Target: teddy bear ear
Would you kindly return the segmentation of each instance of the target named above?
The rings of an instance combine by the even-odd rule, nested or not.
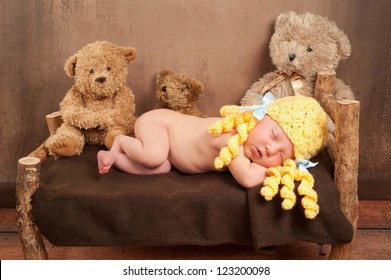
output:
[[[66,61],[65,66],[64,64],[64,69],[68,76],[71,77],[75,76],[75,72],[77,57],[76,55],[71,55]]]
[[[173,73],[174,72],[169,69],[163,69],[159,74],[159,76],[163,78],[164,77],[168,75],[172,75]]]
[[[171,75],[174,73],[170,70],[168,69],[164,69],[158,73],[156,77],[156,85],[158,90],[160,90],[160,86],[164,83],[168,82],[165,80],[166,76]]]
[[[156,83],[159,84],[164,80],[166,76],[172,75],[174,73],[169,69],[164,69],[157,75],[156,79]]]
[[[200,82],[196,80],[189,78],[188,80],[187,78],[185,82],[187,87],[193,94],[194,95],[198,96],[202,94],[203,94],[203,84]]]
[[[127,62],[129,63],[135,59],[136,57],[136,50],[134,48],[130,48],[130,47],[128,48],[121,48],[121,52],[122,51]]]
[[[349,40],[346,34],[335,25],[332,25],[331,28],[330,33],[331,31],[331,36],[336,40],[338,47],[338,53],[340,57],[340,59],[345,59],[349,57],[351,53],[351,45]]]
[[[289,11],[278,15],[275,21],[275,29],[282,28],[287,25],[291,17],[298,15],[296,13],[292,11]]]

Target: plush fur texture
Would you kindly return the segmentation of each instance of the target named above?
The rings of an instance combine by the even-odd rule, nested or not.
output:
[[[271,83],[277,76],[277,71],[288,77],[275,85],[269,91],[277,98],[291,95],[295,95],[289,76],[296,72],[301,78],[302,86],[302,95],[313,96],[313,92],[317,73],[335,71],[340,61],[349,57],[351,53],[351,46],[347,36],[343,31],[339,29],[335,23],[322,16],[306,13],[300,14],[290,11],[279,15],[276,20],[275,25],[275,30],[270,42],[269,48],[272,62],[276,67],[276,71],[272,72],[266,74],[251,86],[244,96],[241,101],[241,105],[251,105],[260,104],[261,100],[259,94],[263,95],[267,92],[262,92],[265,86]],[[339,99],[354,99],[354,95],[350,88],[341,80],[337,78],[334,95]]]
[[[197,107],[196,104],[200,96],[204,93],[203,84],[196,80],[185,76],[182,74],[172,72],[171,70],[165,69],[160,72],[157,76],[156,83],[156,93],[157,103],[156,108],[164,108],[180,112],[185,114],[203,117],[204,116]]]
[[[96,145],[105,145],[110,148],[115,137],[119,134],[132,134],[134,130],[135,116],[135,100],[131,89],[125,84],[128,73],[128,65],[135,57],[135,49],[128,47],[120,47],[106,41],[98,41],[87,45],[66,60],[64,69],[68,76],[76,79],[74,84],[60,103],[60,111],[64,123],[58,128],[57,132],[46,141],[46,146],[49,150],[50,154],[58,156],[73,156],[81,153],[85,144]]]

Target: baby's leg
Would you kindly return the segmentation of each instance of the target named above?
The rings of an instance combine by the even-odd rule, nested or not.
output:
[[[136,163],[123,153],[110,151],[105,151],[101,150],[103,151],[99,151],[97,156],[99,173],[101,174],[105,174],[111,170],[112,166],[114,166],[119,169],[125,172],[133,174],[152,174],[165,173],[171,171],[171,163],[167,160],[161,165],[157,167],[153,168],[147,168],[140,165]]]
[[[127,155],[134,163],[150,169],[156,168],[166,163],[169,152],[169,137],[167,129],[164,122],[165,116],[164,117],[165,111],[156,110],[155,111],[151,111],[144,114],[138,119],[135,125],[135,137],[119,136],[116,139],[113,145],[114,150]]]

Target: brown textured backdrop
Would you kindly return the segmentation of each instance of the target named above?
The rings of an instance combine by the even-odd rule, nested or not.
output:
[[[276,16],[285,11],[310,12],[326,16],[333,20],[347,33],[352,45],[352,56],[340,64],[337,75],[350,85],[361,102],[360,174],[382,174],[388,177],[391,172],[391,74],[391,1],[340,0],[296,0],[292,1],[274,0],[250,0],[246,1],[224,0],[129,0],[64,1],[56,0],[2,0],[0,4],[0,119],[0,182],[15,182],[17,160],[39,145],[48,136],[44,116],[58,109],[58,104],[72,83],[62,70],[66,58],[86,44],[98,40],[107,40],[123,46],[134,46],[138,51],[136,60],[129,66],[128,84],[133,90],[136,97],[137,115],[154,107],[154,76],[165,67],[190,75],[205,84],[206,92],[199,103],[204,113],[215,115],[222,104],[237,103],[254,80],[273,69],[268,52],[268,46]]]

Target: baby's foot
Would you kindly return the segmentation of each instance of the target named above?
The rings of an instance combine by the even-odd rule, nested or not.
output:
[[[98,169],[100,174],[105,174],[109,172],[115,161],[116,157],[115,153],[108,151],[106,151],[102,150],[98,152],[97,157],[98,165]]]

